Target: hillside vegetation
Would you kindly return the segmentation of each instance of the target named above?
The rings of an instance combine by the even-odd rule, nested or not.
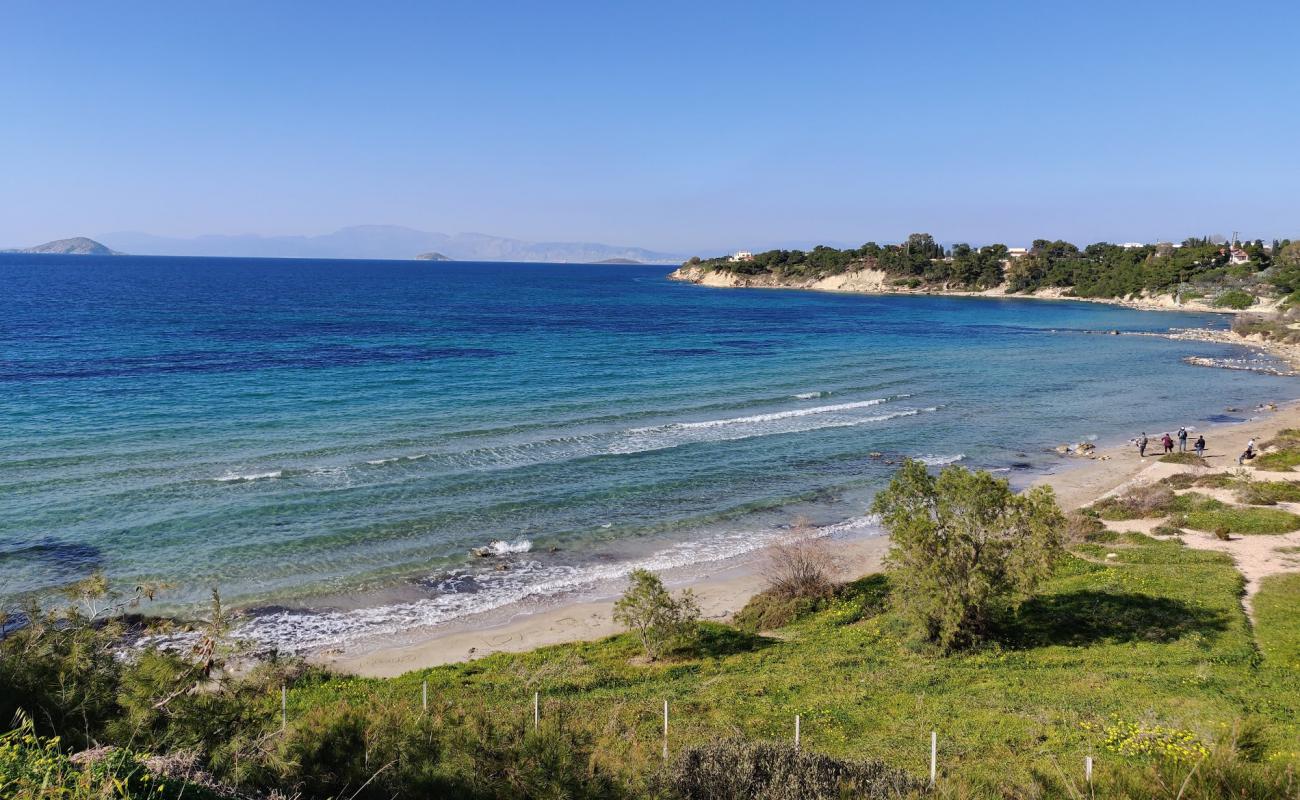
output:
[[[1039,540],[1042,521],[1062,525],[1071,539],[1047,570],[1033,565],[1034,581],[1011,586],[1015,602],[989,604],[968,593],[961,602],[979,602],[978,637],[961,649],[946,646],[910,614],[892,574],[870,575],[833,589],[779,630],[756,633],[708,622],[651,661],[642,638],[632,633],[424,670],[385,680],[333,675],[274,658],[249,671],[229,671],[220,610],[215,608],[194,650],[177,654],[145,649],[124,660],[111,655],[121,623],[71,608],[35,618],[0,642],[0,719],[30,720],[0,742],[0,796],[169,798],[193,783],[185,796],[295,794],[310,798],[738,798],[926,797],[981,798],[1087,797],[1083,757],[1096,758],[1094,797],[1300,798],[1300,671],[1295,580],[1267,580],[1256,596],[1258,623],[1252,630],[1240,603],[1244,583],[1228,556],[1053,516],[1047,497],[1012,504],[1025,523],[1001,521],[992,541]],[[993,513],[974,479],[956,473],[933,484],[914,474],[885,502],[891,508],[965,498],[973,514]],[[94,768],[76,768],[65,754],[103,743],[123,748]],[[26,762],[39,757],[66,792],[46,792]],[[938,735],[938,784],[927,789],[930,731]],[[961,514],[936,518],[937,529],[960,530]],[[668,759],[663,758],[663,702],[669,703]],[[801,748],[793,749],[795,715],[800,717]],[[126,770],[122,793],[105,793]],[[280,686],[288,686],[282,728]]]
[[[809,250],[775,250],[754,254],[752,260],[734,262],[728,258],[692,259],[682,266],[792,281],[821,278],[861,270],[881,270],[898,286],[980,290],[1002,287],[1013,294],[1055,288],[1083,298],[1114,298],[1143,294],[1178,294],[1187,299],[1207,298],[1215,305],[1236,309],[1251,306],[1255,297],[1268,295],[1287,296],[1300,289],[1300,242],[1276,241],[1267,246],[1261,241],[1242,243],[1239,248],[1249,259],[1244,263],[1232,264],[1230,245],[1208,239],[1188,239],[1176,246],[1168,243],[1130,247],[1098,242],[1082,248],[1066,241],[1035,240],[1025,255],[1012,257],[1005,245],[995,244],[977,248],[961,243],[946,249],[922,232],[900,244],[882,245],[871,242],[852,250],[819,246]]]

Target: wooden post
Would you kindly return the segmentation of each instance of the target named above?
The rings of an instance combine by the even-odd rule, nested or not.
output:
[[[286,685],[282,683],[281,692],[282,731],[283,734],[287,729],[287,692]]]
[[[534,697],[533,712],[534,710],[534,729],[536,733],[539,728],[540,719],[539,696],[539,692],[535,692]]]
[[[931,731],[930,762],[930,787],[933,788],[936,783],[937,761],[937,732]]]
[[[665,762],[668,758],[669,751],[668,748],[669,705],[666,699],[663,706],[663,733],[662,756]]]
[[[428,708],[428,691],[427,680],[422,682],[422,711],[427,712]]]
[[[801,720],[800,715],[796,714],[795,717],[795,728],[794,745],[796,750],[800,749]]]
[[[1085,778],[1091,792],[1093,776],[1093,757],[1090,755],[1085,758]]]

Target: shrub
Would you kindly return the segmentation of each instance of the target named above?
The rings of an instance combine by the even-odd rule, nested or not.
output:
[[[921,788],[921,784],[904,772],[877,761],[845,761],[797,749],[791,744],[765,742],[757,743],[734,740],[712,743],[687,749],[679,757],[669,772],[668,781],[674,793],[683,800],[750,800],[755,797],[770,800],[839,800],[844,797],[867,798],[896,798]]]
[[[835,591],[832,576],[835,564],[832,556],[824,541],[816,536],[806,520],[801,519],[796,522],[790,535],[769,547],[763,573],[768,583],[768,590],[777,596],[790,599],[805,598],[816,601],[829,597]]]
[[[1096,513],[1089,510],[1071,511],[1065,518],[1065,540],[1070,543],[1077,543],[1091,540],[1099,533],[1107,529],[1098,517]]]
[[[891,587],[904,613],[919,624],[926,638],[946,650],[979,639],[993,614],[1000,607],[1016,605],[1049,575],[1056,557],[1062,552],[1065,521],[1050,487],[1036,487],[1019,496],[1012,492],[1007,481],[954,466],[946,467],[935,479],[922,463],[909,459],[872,504],[892,538],[887,562],[891,568]]]
[[[1201,457],[1192,452],[1176,452],[1163,455],[1157,460],[1164,463],[1169,463],[1198,466],[1208,466],[1206,461]]]
[[[1118,521],[1162,516],[1167,513],[1176,502],[1177,498],[1172,488],[1168,484],[1157,483],[1133,488],[1124,495],[1106,498],[1095,503],[1091,508],[1103,519]]]
[[[1212,302],[1215,307],[1241,310],[1249,307],[1255,303],[1255,299],[1253,295],[1241,290],[1233,289],[1219,294]]]
[[[685,644],[696,632],[700,612],[693,595],[688,589],[678,598],[673,598],[656,575],[644,569],[636,569],[629,576],[629,588],[614,606],[614,620],[637,633],[648,658],[655,661],[669,648]]]
[[[821,609],[822,604],[818,599],[805,597],[790,597],[768,589],[752,596],[745,605],[733,618],[733,623],[744,631],[756,632],[783,627]]]

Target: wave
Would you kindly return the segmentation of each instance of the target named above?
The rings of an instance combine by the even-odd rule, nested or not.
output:
[[[276,479],[283,476],[283,470],[274,470],[264,472],[240,474],[233,471],[229,471],[213,480],[224,483],[235,482],[248,482],[262,480]]]
[[[501,540],[494,540],[484,547],[476,548],[472,551],[476,554],[501,556],[526,553],[532,550],[532,542],[525,538],[520,538],[512,542]]]
[[[916,457],[916,460],[928,466],[947,466],[961,461],[965,459],[965,454],[956,454],[954,455],[926,455]]]
[[[812,392],[805,392],[792,395],[793,399],[805,400],[814,399],[827,396],[831,393],[827,391],[814,391]]]
[[[400,634],[416,628],[433,626],[472,614],[482,613],[520,603],[582,593],[592,596],[619,590],[617,584],[635,569],[663,572],[736,558],[767,547],[786,532],[781,530],[742,530],[674,544],[644,557],[612,564],[558,565],[531,560],[518,563],[507,572],[494,569],[459,570],[424,583],[443,592],[420,600],[346,611],[316,611],[279,608],[252,616],[235,630],[235,635],[296,654],[356,641]],[[834,538],[881,534],[878,516],[870,515],[816,528],[813,536]],[[510,543],[492,543],[519,547],[526,539]]]

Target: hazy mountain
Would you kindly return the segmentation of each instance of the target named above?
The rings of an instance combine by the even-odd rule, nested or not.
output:
[[[111,246],[137,254],[212,256],[384,259],[409,260],[422,253],[436,252],[458,261],[507,261],[590,262],[613,258],[624,258],[653,263],[678,263],[684,259],[680,255],[650,251],[640,248],[581,242],[530,242],[475,233],[447,234],[421,231],[399,226],[369,225],[344,228],[330,234],[307,236],[207,235],[191,238],[164,237],[135,232],[119,232],[102,236]]]
[[[6,252],[45,254],[113,255],[122,254],[109,248],[97,241],[86,237],[75,237],[66,239],[56,240],[32,247],[1,251]]]

